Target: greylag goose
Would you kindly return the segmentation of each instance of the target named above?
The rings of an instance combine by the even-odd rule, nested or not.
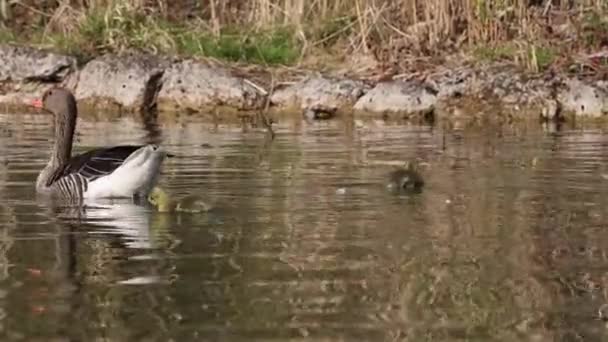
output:
[[[162,163],[167,154],[156,145],[125,145],[106,148],[97,148],[76,156],[72,156],[73,137],[78,116],[76,101],[72,93],[67,89],[56,87],[46,91],[41,98],[33,101],[33,106],[51,113],[55,115],[55,142],[48,164],[42,169],[37,178],[36,187],[36,192],[71,199],[136,197],[145,198],[156,183],[159,171]]]

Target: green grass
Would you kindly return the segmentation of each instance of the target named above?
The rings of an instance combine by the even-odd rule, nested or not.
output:
[[[597,13],[591,13],[584,18],[583,25],[583,30],[582,34],[585,45],[597,48],[598,46],[606,44],[608,41],[608,20]]]
[[[354,26],[356,23],[356,17],[352,16],[345,16],[341,17],[338,17],[328,21],[321,22],[321,24],[311,30],[308,34],[315,43],[319,42],[321,46],[326,47],[332,46],[342,38],[348,37],[350,35],[354,32]]]
[[[105,52],[119,52],[128,49],[134,49],[152,53],[198,57],[211,57],[223,60],[269,65],[292,65],[300,61],[300,57],[314,57],[303,62],[318,61],[329,63],[334,60],[343,60],[347,53],[361,53],[362,37],[367,37],[372,49],[393,38],[397,41],[403,40],[403,23],[399,21],[399,14],[394,18],[387,12],[383,20],[371,22],[372,17],[366,18],[367,25],[362,24],[350,5],[344,2],[344,9],[324,17],[307,17],[297,29],[304,30],[304,38],[296,28],[289,25],[259,26],[254,19],[240,20],[222,20],[219,34],[213,34],[209,27],[209,21],[201,16],[178,22],[168,16],[154,15],[129,1],[111,1],[103,5],[88,7],[75,6],[61,22],[48,23],[49,17],[45,15],[14,31],[0,28],[0,42],[15,42],[50,47],[86,60]],[[576,26],[581,39],[563,44],[548,37],[521,32],[516,37],[517,41],[494,41],[467,51],[479,60],[492,62],[501,61],[512,61],[539,71],[551,65],[563,51],[582,50],[594,51],[608,43],[608,21],[603,12],[578,17],[583,23],[582,27]],[[497,23],[496,10],[509,8],[514,0],[475,0],[469,3],[483,25]],[[417,50],[405,51],[405,59],[410,54],[442,53],[440,44],[434,47],[422,44]],[[399,50],[390,59],[397,60],[404,57]],[[481,41],[471,40],[467,42],[474,46]],[[439,4],[439,0],[428,1]],[[371,25],[368,29],[361,26]]]
[[[15,34],[11,31],[7,29],[3,28],[0,28],[0,43],[10,43],[16,41],[16,39]]]
[[[176,51],[181,54],[199,56],[206,56],[233,61],[240,61],[263,64],[292,64],[299,57],[301,49],[298,43],[294,41],[292,32],[288,29],[283,28],[264,32],[247,33],[236,29],[222,31],[218,37],[214,37],[210,34],[202,32],[193,32],[185,31],[176,33],[173,38],[176,43]]]
[[[491,46],[479,46],[473,49],[473,54],[478,60],[491,62],[506,61],[511,61],[526,65],[531,68],[536,69],[540,71],[545,70],[556,60],[558,53],[555,49],[548,47],[526,44],[522,46],[507,43],[499,46],[489,47]],[[532,62],[534,58],[534,53],[536,58],[536,65],[534,66]]]
[[[479,46],[473,49],[473,55],[481,60],[493,62],[504,60],[511,60],[517,55],[518,51],[517,47],[511,44],[505,44],[498,46],[494,47],[488,46]]]
[[[207,27],[196,26],[201,23],[171,23],[157,17],[144,15],[122,3],[109,7],[99,7],[95,10],[90,10],[75,20],[70,21],[69,27],[61,27],[55,30],[45,30],[39,27],[34,27],[25,34],[0,29],[0,42],[17,42],[51,47],[58,51],[76,56],[82,61],[106,52],[116,52],[128,49],[134,49],[154,53],[199,57],[211,57],[224,60],[269,65],[291,65],[298,61],[302,53],[304,45],[292,26],[275,26],[271,28],[253,30],[248,27],[226,26],[221,29],[218,36],[211,33]],[[306,40],[317,44],[323,48],[330,47],[339,40],[353,33],[356,18],[352,16],[342,16],[329,20],[325,20],[306,27]]]
[[[273,65],[280,64],[288,65],[294,63],[300,55],[301,49],[300,44],[292,40],[292,34],[284,30],[275,30],[267,32],[251,33],[234,31],[222,33],[217,38],[208,32],[176,27],[169,29],[158,27],[144,26],[134,27],[127,30],[107,29],[90,25],[69,34],[54,33],[46,34],[33,34],[28,39],[20,38],[10,32],[0,31],[0,42],[26,41],[35,45],[49,45],[62,52],[83,57],[91,57],[106,52],[114,52],[126,49],[135,49],[152,53],[177,54],[184,56],[196,56],[212,57],[224,60]]]
[[[544,70],[548,68],[555,60],[557,55],[557,53],[554,49],[546,47],[536,47],[536,55],[537,63],[539,70]]]
[[[608,31],[608,19],[607,19],[598,13],[597,12],[593,12],[587,15],[586,15],[583,22],[586,27],[595,30]]]
[[[163,54],[175,54],[191,57],[212,57],[224,60],[273,65],[280,64],[288,65],[296,62],[301,53],[301,45],[295,38],[293,30],[288,27],[278,27],[271,30],[260,30],[253,32],[237,27],[223,29],[217,37],[201,27],[181,25],[164,21],[160,19],[142,15],[119,8],[115,8],[102,11],[89,13],[75,25],[64,32],[43,32],[40,28],[26,35],[18,34],[6,29],[0,29],[0,43],[19,42],[52,47],[56,50],[73,55],[85,60],[105,52],[115,52],[131,49]]]

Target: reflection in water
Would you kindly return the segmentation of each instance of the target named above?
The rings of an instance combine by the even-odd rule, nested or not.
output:
[[[606,340],[606,326],[597,313],[608,301],[608,262],[606,256],[606,187],[601,175],[607,173],[606,136],[601,130],[507,126],[479,131],[388,124],[381,122],[289,122],[276,126],[276,138],[269,142],[261,131],[244,131],[236,125],[205,124],[198,121],[147,123],[122,118],[98,121],[85,118],[78,123],[77,152],[94,146],[162,141],[176,156],[166,160],[160,185],[177,198],[191,193],[203,197],[221,210],[198,214],[154,212],[150,206],[128,200],[98,201],[79,207],[43,202],[34,195],[34,179],[46,160],[51,133],[49,116],[13,114],[0,116],[0,125],[12,134],[0,136],[0,223],[0,335],[3,340],[197,340],[294,339],[319,340]],[[417,159],[426,184],[421,194],[395,193],[386,190],[387,175],[397,163]]]
[[[124,248],[130,248],[149,249],[154,247],[153,241],[151,241],[150,228],[151,224],[150,211],[145,207],[126,200],[108,203],[102,203],[98,200],[93,204],[85,204],[82,206],[69,206],[61,208],[57,208],[55,214],[62,222],[74,225],[89,227],[91,228],[91,234],[116,234],[124,240]]]

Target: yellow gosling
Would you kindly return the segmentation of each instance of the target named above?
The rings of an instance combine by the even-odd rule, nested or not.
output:
[[[155,187],[150,193],[147,200],[155,207],[158,212],[182,212],[195,213],[206,212],[210,210],[210,208],[199,196],[193,195],[189,195],[177,201],[170,199],[169,195],[164,190],[159,187]]]

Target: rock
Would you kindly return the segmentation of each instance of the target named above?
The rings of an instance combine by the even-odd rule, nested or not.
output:
[[[385,113],[396,113],[411,114],[425,112],[433,109],[437,102],[437,95],[423,86],[410,82],[395,81],[380,83],[358,100],[354,107],[356,111],[364,112]]]
[[[29,106],[32,100],[42,95],[43,92],[56,84],[61,82],[76,69],[76,60],[71,57],[32,48],[7,45],[2,45],[0,48],[0,103],[9,106],[14,106],[17,111]]]
[[[608,93],[602,88],[589,84],[587,84],[575,79],[570,79],[565,82],[565,87],[558,92],[557,99],[565,113],[573,113],[577,116],[586,116],[596,118],[608,113]]]
[[[504,104],[515,104],[519,102],[520,100],[520,94],[518,93],[507,93],[507,92],[503,90],[503,92],[501,95],[495,94],[501,99]]]
[[[132,54],[119,56],[107,54],[88,62],[79,73],[75,90],[76,99],[84,104],[99,106],[109,103],[115,104],[123,109],[132,111],[142,109],[154,102],[153,99],[158,89],[160,78],[163,74],[164,69],[168,63],[153,56]]]
[[[8,84],[0,84],[0,104],[4,105],[11,110],[21,111],[23,110],[27,111],[35,109],[31,105],[32,101],[37,98],[40,98],[44,92],[55,85],[54,83],[25,82],[23,83],[13,83],[9,82]]]
[[[299,109],[305,110],[317,106],[328,108],[334,108],[338,111],[349,111],[360,97],[364,95],[369,90],[369,86],[359,81],[344,79],[332,78],[324,76],[316,76],[312,77],[308,77],[292,85],[282,89],[276,90],[271,96],[270,100],[272,104],[280,108]]]
[[[431,77],[427,80],[427,84],[431,85],[432,91],[433,89],[439,99],[444,99],[462,95],[471,91],[473,82],[475,82],[475,75],[472,69],[466,69],[451,71],[439,74]]]
[[[233,108],[239,110],[249,110],[261,108],[265,102],[265,94],[246,79],[232,76],[227,70],[217,67],[211,67],[203,63],[190,60],[186,60],[171,65],[165,72],[162,78],[162,87],[157,98],[157,104],[159,111],[176,111],[185,110],[191,112],[201,112],[217,106]]]
[[[602,80],[600,80],[595,83],[596,85],[597,86],[605,90],[608,90],[608,81]]]
[[[0,82],[12,81],[13,82],[33,81],[46,82],[60,82],[71,72],[76,69],[76,59],[72,57],[27,47],[20,47],[8,45],[0,46]]]

